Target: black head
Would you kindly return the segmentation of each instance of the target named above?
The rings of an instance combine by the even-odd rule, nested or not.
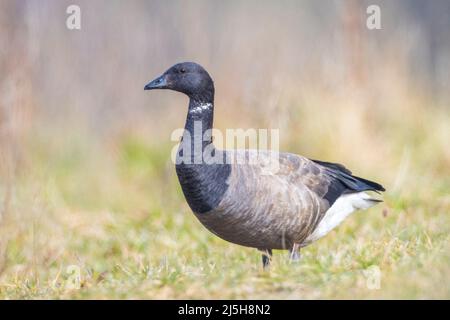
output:
[[[196,100],[203,100],[211,103],[214,96],[214,85],[210,76],[202,66],[192,62],[183,62],[185,63],[180,63],[173,66],[162,75],[149,83],[145,86],[144,90],[163,89],[168,89],[181,92]]]

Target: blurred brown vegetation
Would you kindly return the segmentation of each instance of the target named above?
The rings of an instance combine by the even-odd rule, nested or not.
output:
[[[60,219],[72,227],[84,220],[78,211],[126,211],[127,215],[140,217],[140,211],[157,204],[171,209],[188,211],[176,190],[176,180],[170,163],[171,131],[183,125],[187,101],[183,96],[164,92],[144,93],[143,85],[176,62],[191,60],[202,64],[214,77],[216,88],[216,128],[280,128],[282,149],[314,158],[344,163],[358,174],[382,182],[388,188],[388,199],[414,201],[415,197],[439,200],[439,205],[448,211],[450,152],[448,145],[450,134],[450,5],[448,1],[235,1],[120,1],[0,0],[0,270],[5,270],[8,259],[11,267],[53,263],[65,249],[64,232],[55,221]],[[67,5],[77,3],[82,9],[82,30],[68,30],[65,25]],[[370,3],[381,6],[382,30],[366,29],[366,8]],[[53,230],[47,235],[39,235],[28,227],[43,222],[42,230]],[[100,225],[110,218],[109,213],[94,215]],[[138,171],[120,175],[123,165]],[[14,252],[21,252],[23,260],[14,262]],[[85,228],[80,235],[98,231]],[[94,219],[91,213],[85,213],[86,220]],[[432,214],[419,215],[424,220]]]
[[[107,135],[112,130],[133,130],[140,127],[148,128],[159,138],[165,138],[172,128],[181,126],[184,118],[184,98],[158,92],[150,97],[142,92],[142,84],[177,61],[194,60],[205,66],[214,77],[217,89],[217,127],[278,127],[285,129],[284,140],[297,139],[302,126],[310,121],[311,114],[305,111],[345,114],[357,112],[371,119],[354,118],[364,129],[379,120],[402,119],[405,111],[414,118],[416,105],[430,113],[440,108],[448,108],[449,61],[450,41],[445,37],[449,7],[446,1],[438,1],[428,6],[419,1],[379,2],[382,12],[382,30],[369,31],[365,26],[367,1],[326,1],[318,4],[313,1],[285,1],[278,3],[267,1],[230,1],[226,3],[215,1],[170,2],[158,1],[132,1],[125,5],[119,1],[77,1],[82,9],[82,31],[70,31],[65,26],[67,1],[2,1],[2,37],[2,127],[28,127],[39,119],[48,129],[86,124],[90,136]],[[312,106],[316,98],[337,101],[328,105]],[[339,107],[341,101],[354,107]],[[291,115],[303,112],[301,119]]]

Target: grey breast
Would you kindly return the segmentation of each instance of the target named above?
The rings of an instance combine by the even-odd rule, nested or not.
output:
[[[229,187],[223,198],[217,207],[205,214],[195,214],[201,223],[212,232],[223,239],[240,245],[262,249],[289,249],[294,243],[301,244],[313,232],[329,207],[329,202],[322,198],[328,190],[328,184],[322,168],[310,160],[297,155],[286,153],[279,153],[279,165],[266,166],[273,154],[268,151],[264,153],[258,153],[258,161],[244,164],[232,163],[232,171],[228,180]],[[237,151],[238,156],[248,157],[248,151]]]

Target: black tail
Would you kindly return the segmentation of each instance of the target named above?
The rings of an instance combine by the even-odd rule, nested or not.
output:
[[[339,189],[342,193],[351,192],[356,192],[369,191],[382,192],[386,190],[382,185],[372,181],[352,175],[352,172],[340,164],[326,162],[315,160],[311,160],[322,166],[327,168],[328,174],[333,177],[336,181],[337,185],[334,186],[335,192]],[[342,184],[342,187],[338,186]]]
[[[358,180],[362,185],[361,187],[365,187],[369,189],[366,190],[370,190],[380,192],[384,192],[385,190],[385,188],[380,184],[366,179],[351,175],[353,176],[350,176]]]

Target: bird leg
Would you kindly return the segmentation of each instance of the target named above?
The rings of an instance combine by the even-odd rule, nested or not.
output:
[[[272,257],[272,250],[270,249],[264,249],[259,251],[263,252],[262,253],[262,257],[263,269],[265,270],[269,268]]]
[[[296,243],[295,242],[293,246],[289,251],[289,256],[290,262],[297,262],[299,261],[301,257],[300,252],[300,245]]]

